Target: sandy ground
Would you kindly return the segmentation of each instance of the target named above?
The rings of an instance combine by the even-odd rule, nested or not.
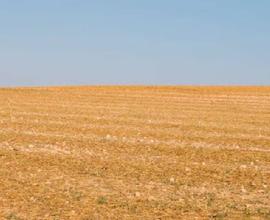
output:
[[[71,219],[251,219],[270,219],[270,87],[108,87],[73,87],[0,89],[0,219],[16,220]]]

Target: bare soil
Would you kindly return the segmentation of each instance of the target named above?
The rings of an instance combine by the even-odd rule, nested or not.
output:
[[[23,219],[27,220],[86,219],[270,219],[270,87],[184,87],[96,86],[94,87],[64,87],[0,89],[0,219],[14,220]]]

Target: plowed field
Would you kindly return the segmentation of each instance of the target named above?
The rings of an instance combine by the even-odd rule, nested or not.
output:
[[[0,219],[18,220],[69,219],[203,219],[270,219],[270,87],[162,87],[95,86],[91,87],[61,87],[0,89]]]

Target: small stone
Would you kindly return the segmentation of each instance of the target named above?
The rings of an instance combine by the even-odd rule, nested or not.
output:
[[[248,192],[247,191],[242,185],[241,187],[241,191],[244,193]]]
[[[176,182],[175,181],[175,180],[172,176],[170,179],[171,184],[172,183]]]
[[[207,164],[204,162],[202,162],[202,165],[205,166]]]
[[[192,170],[188,167],[186,167],[185,170],[186,172],[190,172]]]
[[[246,169],[248,167],[245,165],[241,165],[240,168],[242,169]]]
[[[256,183],[254,182],[251,183],[252,186],[256,186]]]
[[[106,135],[106,140],[110,140],[111,139],[111,135],[107,134],[109,135]]]
[[[139,191],[138,193],[137,191],[135,194],[136,197],[139,197],[140,195]]]

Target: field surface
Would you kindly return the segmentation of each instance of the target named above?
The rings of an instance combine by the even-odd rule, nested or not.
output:
[[[19,220],[118,219],[270,219],[270,87],[137,87],[97,86],[95,87],[68,87],[0,89],[0,219]]]

